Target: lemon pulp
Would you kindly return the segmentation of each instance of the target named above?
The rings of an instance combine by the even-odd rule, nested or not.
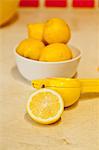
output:
[[[31,118],[37,122],[44,124],[50,124],[55,122],[60,118],[62,114],[64,109],[64,105],[62,97],[58,93],[53,90],[49,89],[41,89],[37,91],[31,95],[28,101],[27,106],[27,111]]]
[[[60,108],[59,102],[57,96],[53,95],[49,92],[42,92],[44,93],[39,93],[39,94],[34,96],[32,99],[31,103],[30,104],[30,109],[31,109],[33,114],[38,117],[42,118],[47,119],[51,117],[55,116]]]

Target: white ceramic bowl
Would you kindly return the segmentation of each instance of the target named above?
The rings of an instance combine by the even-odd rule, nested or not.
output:
[[[19,72],[21,73],[23,77],[29,80],[44,78],[49,77],[65,77],[69,78],[74,76],[77,71],[77,68],[80,61],[81,56],[81,52],[76,48],[72,46],[68,46],[71,48],[74,58],[70,60],[58,62],[44,62],[32,60],[21,56],[16,52],[16,51],[15,49],[16,62]]]

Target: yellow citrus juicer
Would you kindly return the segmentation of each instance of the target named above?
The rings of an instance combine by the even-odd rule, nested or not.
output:
[[[44,79],[34,80],[32,82],[32,86],[37,89],[44,88],[49,88],[58,92],[63,98],[64,102],[64,106],[67,107],[71,105],[77,101],[82,93],[95,93],[93,92],[98,93],[99,91],[99,79],[79,79],[63,78],[48,78]]]

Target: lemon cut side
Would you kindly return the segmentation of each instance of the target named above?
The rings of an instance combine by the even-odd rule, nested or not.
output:
[[[37,122],[43,124],[50,124],[55,122],[60,118],[62,114],[64,109],[64,105],[62,97],[56,92],[52,90],[48,89],[41,89],[37,91],[31,95],[28,101],[27,106],[27,111],[31,118]]]

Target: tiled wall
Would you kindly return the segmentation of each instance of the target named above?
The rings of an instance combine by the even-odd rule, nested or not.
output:
[[[88,7],[89,8],[98,7],[99,5],[99,0],[20,0],[20,6],[23,7],[42,7],[40,6],[49,7],[70,7],[79,8],[83,8]]]

